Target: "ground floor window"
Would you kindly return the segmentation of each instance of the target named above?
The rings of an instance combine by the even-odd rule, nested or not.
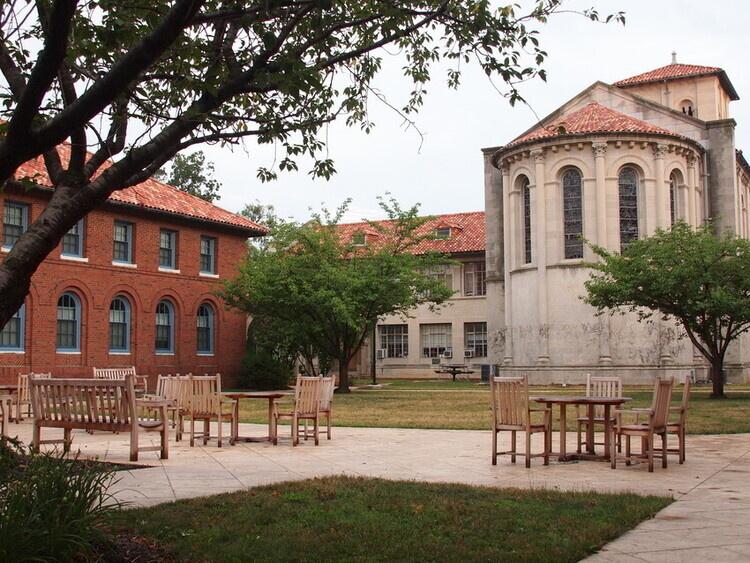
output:
[[[387,357],[392,358],[404,358],[408,356],[408,325],[404,324],[396,325],[379,325],[380,343],[380,348],[386,350]]]
[[[466,351],[473,351],[473,357],[487,357],[487,326],[485,322],[464,323],[465,349]]]
[[[0,351],[22,351],[24,348],[24,304],[20,309],[12,316],[4,327],[0,331]]]
[[[451,349],[452,328],[450,324],[439,324],[420,324],[420,339],[422,351],[422,357],[429,358],[436,358],[442,356],[447,350]]]

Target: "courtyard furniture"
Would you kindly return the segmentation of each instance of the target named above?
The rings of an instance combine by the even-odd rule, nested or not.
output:
[[[35,373],[31,373],[23,374],[19,373],[17,381],[15,400],[16,408],[16,422],[20,422],[23,420],[22,411],[22,407],[26,406],[27,412],[27,416],[31,416],[31,402],[29,390],[29,376],[33,375],[39,379],[48,379],[52,377],[51,373]]]
[[[531,457],[544,457],[544,465],[548,465],[551,447],[551,408],[532,409],[529,405],[528,384],[527,376],[519,377],[491,377],[491,399],[493,424],[492,431],[492,465],[497,465],[497,455],[510,455],[512,464],[516,462],[517,450],[516,432],[524,432],[526,437],[525,460],[526,468],[530,467]],[[497,438],[500,431],[511,431],[511,449],[507,451],[497,451]],[[544,441],[543,454],[531,454],[531,436],[535,433],[543,433]],[[532,416],[534,412],[542,413],[544,420],[540,423],[532,422]]]
[[[315,377],[298,376],[295,387],[293,404],[290,411],[281,412],[276,403],[273,414],[274,424],[278,428],[278,421],[283,418],[291,418],[291,430],[293,446],[297,446],[299,442],[300,423],[308,420],[313,422],[313,431],[315,446],[319,445],[319,426],[320,406],[323,377]],[[273,437],[274,446],[278,444],[278,432]]]
[[[467,365],[463,364],[442,364],[433,371],[438,374],[450,374],[452,377],[452,381],[456,382],[457,375],[468,375],[474,373],[474,370],[470,369]]]
[[[586,397],[613,397],[617,398],[622,397],[622,382],[620,377],[614,376],[592,376],[587,373],[586,392]],[[590,423],[590,418],[588,414],[585,416],[580,416],[579,407],[576,407],[577,419],[577,453],[582,453],[582,427],[588,427]],[[593,418],[593,425],[604,423],[604,406],[589,406],[594,409]],[[607,445],[602,443],[595,443],[595,445]],[[586,440],[588,440],[588,431],[586,434]]]
[[[0,422],[0,436],[7,436],[7,426],[11,418],[11,410],[13,401],[13,397],[9,390],[0,389],[0,414],[3,418]]]
[[[610,457],[609,439],[613,422],[613,412],[612,407],[618,407],[624,403],[631,400],[629,397],[593,397],[565,395],[558,396],[537,396],[531,397],[532,401],[545,404],[550,410],[553,405],[558,405],[560,414],[559,441],[560,452],[550,453],[557,456],[559,461],[569,461],[579,459],[601,461],[608,461]],[[568,405],[579,406],[587,406],[587,414],[591,422],[586,425],[586,452],[571,454],[567,453],[566,439],[567,431],[567,418],[566,411]],[[594,413],[597,406],[603,406],[603,421],[605,432],[605,451],[603,455],[596,453],[594,441]]]
[[[648,464],[648,471],[653,473],[655,452],[655,439],[657,435],[662,438],[661,449],[662,468],[667,468],[667,428],[672,391],[674,383],[673,378],[656,380],[651,409],[620,410],[616,411],[617,416],[610,440],[611,467],[615,469],[617,460],[624,460],[628,466],[634,460],[646,460]],[[614,440],[616,436],[625,436],[625,455],[619,454],[614,449]],[[631,452],[631,440],[633,436],[641,438],[641,451],[638,455]],[[636,416],[636,422],[632,424],[624,424],[623,419],[628,416]],[[638,422],[638,417],[644,414],[648,415],[648,422]]]
[[[32,375],[29,380],[34,420],[32,450],[38,452],[42,444],[62,442],[64,452],[69,452],[72,440],[71,433],[74,428],[89,431],[100,430],[118,432],[130,432],[130,461],[137,461],[139,451],[160,451],[162,459],[168,459],[168,429],[166,409],[166,401],[153,399],[143,401],[136,399],[133,377],[121,379],[86,379],[38,378]],[[160,446],[139,446],[139,429],[149,432],[159,432],[161,436]],[[144,421],[138,419],[137,409],[141,405],[160,412],[156,419]],[[63,439],[41,439],[41,428],[59,428],[63,430]]]
[[[206,375],[202,376],[188,375],[187,379],[183,384],[186,395],[183,396],[187,406],[185,415],[190,421],[190,446],[194,447],[196,434],[195,421],[203,421],[203,430],[198,434],[205,446],[211,438],[210,431],[210,422],[216,419],[218,427],[217,439],[218,447],[222,447],[223,441],[223,422],[230,422],[230,429],[234,424],[235,401],[227,398],[221,394],[221,377],[218,373],[213,376]],[[182,427],[182,421],[178,424]]]
[[[691,376],[686,376],[683,385],[683,392],[680,406],[670,407],[670,412],[675,412],[679,414],[677,420],[668,422],[667,429],[667,434],[676,434],[678,438],[678,448],[667,448],[667,454],[677,454],[678,458],[679,464],[683,464],[685,460],[685,446],[686,424],[689,398],[691,386]]]
[[[182,418],[186,411],[186,401],[184,398],[185,393],[183,384],[187,379],[188,376],[182,376],[178,373],[174,375],[170,374],[165,375],[159,374],[157,377],[156,392],[152,395],[145,395],[144,398],[160,398],[167,401],[167,410],[171,423],[172,428],[176,428],[176,441],[180,441],[183,429],[182,422]]]
[[[331,426],[332,404],[333,396],[335,389],[335,378],[331,377],[323,377],[322,383],[320,407],[319,413],[326,416],[327,430],[327,439],[331,440]],[[304,421],[304,439],[308,440],[308,427],[307,420]]]
[[[93,376],[97,379],[123,379],[128,376],[132,376],[134,379],[135,391],[146,394],[148,386],[148,376],[144,375],[137,375],[135,366],[130,367],[120,368],[99,368],[93,367]]]
[[[248,442],[257,442],[274,441],[277,432],[276,423],[274,416],[275,402],[289,393],[277,391],[257,391],[255,392],[223,392],[223,396],[234,401],[234,413],[231,431],[230,444],[234,445],[237,441]],[[239,411],[240,401],[244,399],[268,399],[268,436],[253,437],[239,436]]]

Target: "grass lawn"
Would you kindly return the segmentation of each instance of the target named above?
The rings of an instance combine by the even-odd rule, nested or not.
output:
[[[489,398],[489,387],[466,381],[395,381],[379,389],[358,389],[347,395],[336,395],[334,402],[334,424],[342,426],[456,429],[488,429],[490,425]],[[693,434],[750,432],[750,386],[727,385],[727,400],[709,400],[710,387],[693,387],[688,418],[688,432]],[[268,418],[266,401],[245,401],[241,403],[241,420],[245,422],[265,422]],[[626,407],[648,407],[651,403],[652,388],[640,386],[625,387],[624,394],[633,399]],[[583,387],[531,387],[530,394],[585,394]],[[574,429],[574,410],[568,409],[568,428]],[[678,404],[681,398],[681,386],[677,386],[673,396],[674,403]],[[554,416],[558,414],[555,407]]]
[[[247,491],[175,502],[150,508],[124,511],[118,516],[117,527],[155,541],[178,559],[197,561],[533,561],[577,561],[668,505],[672,499],[628,494],[565,493],[550,491],[529,491],[341,477],[334,477],[262,487]]]

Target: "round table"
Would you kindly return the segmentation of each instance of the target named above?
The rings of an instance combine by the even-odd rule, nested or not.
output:
[[[560,425],[559,434],[560,450],[558,454],[558,461],[569,461],[579,459],[602,461],[609,461],[610,457],[609,443],[611,430],[611,408],[620,406],[632,398],[626,397],[605,397],[562,395],[556,396],[533,396],[529,399],[535,402],[542,403],[551,409],[553,405],[558,405],[560,412]],[[586,430],[586,452],[571,454],[566,453],[566,409],[568,405],[581,406],[586,406],[588,422]],[[594,437],[594,411],[596,406],[602,406],[604,410],[605,444],[605,455],[598,455],[595,450]]]
[[[276,425],[274,419],[274,405],[276,400],[282,398],[291,394],[291,392],[277,391],[248,391],[244,392],[223,392],[222,396],[235,400],[233,407],[234,413],[230,441],[233,446],[237,441],[252,442],[258,442],[273,441],[276,435]],[[269,433],[267,436],[255,437],[243,437],[239,436],[239,405],[241,399],[268,399],[268,423]]]

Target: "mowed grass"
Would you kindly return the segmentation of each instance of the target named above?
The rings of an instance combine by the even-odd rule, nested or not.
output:
[[[671,503],[671,499],[624,494],[566,493],[551,491],[530,491],[342,477],[332,477],[263,487],[235,493],[180,501],[151,508],[122,511],[116,527],[152,539],[179,560],[204,561],[498,561],[513,562],[578,561]]]
[[[334,426],[457,429],[485,430],[490,427],[489,386],[463,381],[395,381],[378,389],[358,388],[348,394],[336,395],[334,399]],[[727,399],[709,399],[710,387],[692,387],[688,419],[688,434],[740,433],[750,432],[750,386],[727,385]],[[244,400],[241,404],[240,417],[243,422],[267,422],[267,404],[265,400]],[[652,387],[625,387],[624,395],[633,399],[625,407],[647,407],[651,405]],[[530,395],[586,394],[583,387],[531,387]],[[568,407],[568,429],[575,429],[575,409]],[[676,406],[681,400],[682,386],[676,386],[672,401]],[[553,412],[556,426],[558,413],[556,406]]]

